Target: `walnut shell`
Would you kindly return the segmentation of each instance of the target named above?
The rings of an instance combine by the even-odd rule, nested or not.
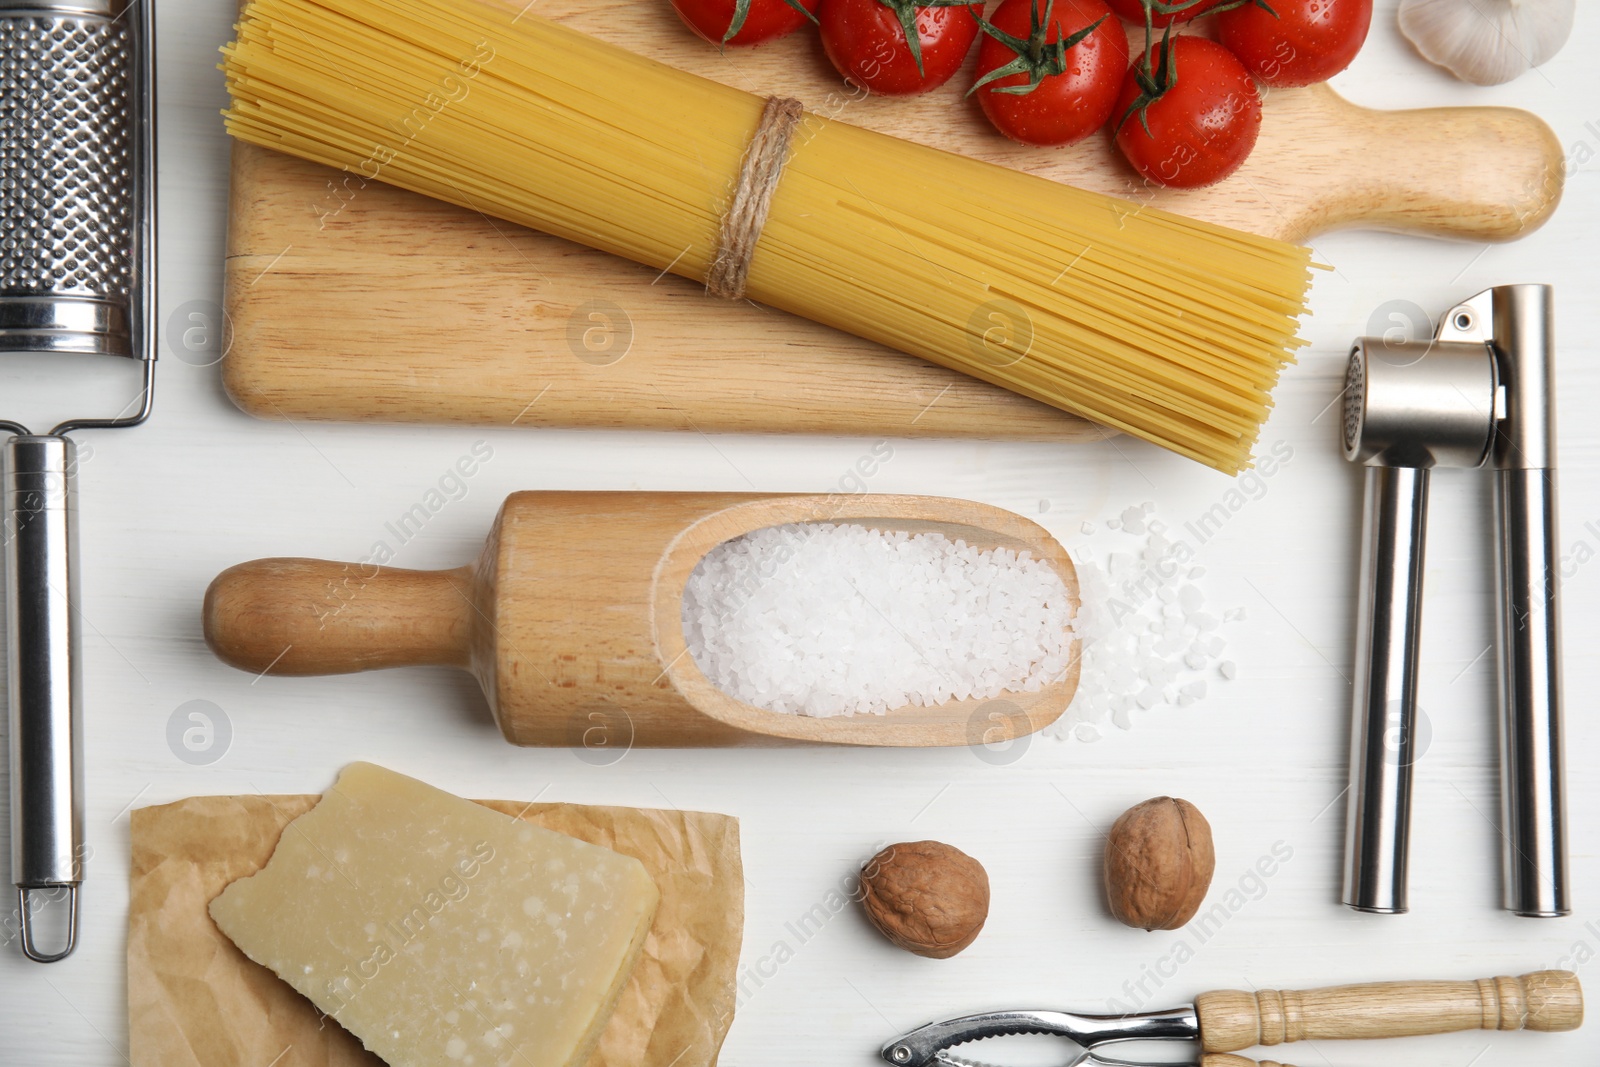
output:
[[[877,853],[861,870],[862,902],[870,922],[895,945],[922,956],[941,959],[955,955],[973,942],[986,922],[991,892],[986,871],[976,860],[952,846],[934,840],[894,844]]]
[[[1206,894],[1214,871],[1215,859],[1210,825],[1196,807],[1187,801],[1164,796],[1148,800],[1127,810],[1116,820],[1107,838],[1105,853],[1105,881],[1111,912],[1124,924],[1149,930],[1181,928],[1195,916]]]

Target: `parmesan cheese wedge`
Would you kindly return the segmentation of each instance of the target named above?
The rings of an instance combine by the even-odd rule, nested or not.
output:
[[[224,933],[251,959],[273,971],[393,1067],[574,1067],[591,1053],[643,945],[659,900],[658,890],[640,861],[512,818],[372,764],[354,763],[311,811],[289,823],[265,868],[231,884],[210,903],[210,914]]]

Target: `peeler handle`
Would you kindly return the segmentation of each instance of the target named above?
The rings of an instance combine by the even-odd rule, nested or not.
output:
[[[1196,1000],[1203,1048],[1209,1052],[1230,1052],[1262,1045],[1314,1039],[1391,1038],[1479,1029],[1559,1032],[1576,1029],[1583,1019],[1582,990],[1576,975],[1565,971],[1538,971],[1518,977],[1499,977],[1469,981],[1422,981],[1372,983],[1299,991],[1218,991],[1201,994]]]
[[[468,666],[477,615],[471,567],[433,572],[386,567],[372,562],[344,563],[302,558],[261,559],[234,566],[218,576],[206,592],[203,611],[204,635],[215,655],[233,667],[259,674],[324,675],[412,665]]]
[[[1365,510],[1357,620],[1364,630],[1357,637],[1352,700],[1352,725],[1346,832],[1346,866],[1342,900],[1358,910],[1388,913],[1405,912],[1410,808],[1417,700],[1417,678],[1429,470],[1408,467],[1367,466],[1365,477]]]
[[[4,449],[4,508],[12,872],[19,895],[22,949],[32,959],[44,963],[62,959],[75,948],[84,823],[82,794],[80,641],[76,592],[77,536],[74,444],[64,436],[28,435],[9,438]],[[58,951],[41,950],[33,939],[31,894],[65,888],[69,896],[66,942]]]

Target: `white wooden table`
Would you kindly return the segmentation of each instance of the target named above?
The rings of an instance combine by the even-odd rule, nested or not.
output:
[[[1239,675],[1192,708],[1145,713],[1093,744],[1036,737],[1013,763],[984,762],[969,751],[634,751],[604,767],[559,750],[519,750],[501,741],[467,676],[427,669],[330,679],[254,679],[218,664],[201,643],[198,605],[208,581],[226,565],[267,554],[357,559],[476,441],[489,440],[495,455],[397,556],[402,567],[454,566],[472,557],[506,493],[527,488],[829,490],[869,440],[728,438],[265,424],[236,413],[220,392],[216,369],[164,359],[155,419],[138,432],[94,435],[82,478],[89,844],[81,947],[69,961],[43,968],[0,950],[0,1064],[85,1067],[124,1063],[128,1045],[123,964],[129,808],[201,793],[321,791],[349,759],[374,760],[465,795],[708,809],[742,818],[748,881],[740,1009],[724,1051],[727,1064],[869,1064],[887,1036],[933,1017],[991,1006],[1174,1006],[1209,988],[1300,985],[1404,977],[1473,977],[1572,966],[1600,992],[1600,861],[1595,851],[1600,741],[1590,708],[1600,682],[1600,566],[1579,565],[1565,586],[1573,916],[1560,920],[1516,919],[1498,909],[1499,847],[1493,717],[1488,477],[1455,471],[1436,476],[1422,675],[1432,739],[1418,767],[1409,916],[1359,916],[1338,901],[1359,478],[1337,455],[1328,404],[1338,391],[1347,344],[1386,301],[1411,300],[1431,314],[1493,283],[1543,280],[1557,283],[1564,545],[1600,550],[1599,312],[1600,98],[1590,56],[1600,49],[1600,14],[1583,4],[1575,37],[1549,66],[1500,89],[1467,88],[1421,62],[1397,34],[1393,0],[1381,0],[1368,46],[1337,86],[1357,102],[1384,107],[1496,102],[1530,108],[1550,121],[1573,162],[1564,203],[1550,225],[1516,245],[1486,247],[1362,233],[1324,238],[1304,360],[1288,374],[1263,442],[1288,442],[1294,459],[1200,551],[1210,601],[1249,610],[1229,632]],[[1226,479],[1125,439],[1086,447],[899,442],[872,490],[969,496],[1035,517],[1071,546],[1082,525],[1151,499],[1174,526],[1221,500]],[[162,323],[190,301],[219,301],[227,161],[215,49],[230,36],[228,6],[208,0],[160,0]],[[1099,891],[1100,831],[1128,804],[1162,792],[1192,799],[1215,825],[1218,859],[1212,900],[1228,903],[1228,919],[1207,934],[1132,932],[1109,919]],[[931,836],[978,855],[994,881],[992,919],[976,945],[950,961],[926,961],[889,948],[852,908],[814,912],[880,842]],[[1277,1051],[1306,1066],[1588,1064],[1600,1057],[1600,1023],[1571,1035],[1481,1034]],[[196,699],[219,707],[232,736],[214,763],[185,762],[168,743],[169,720]],[[1289,856],[1268,879],[1250,873],[1274,849]]]

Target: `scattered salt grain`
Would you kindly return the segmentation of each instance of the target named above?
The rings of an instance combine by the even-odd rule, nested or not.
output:
[[[1218,667],[1218,673],[1225,679],[1231,680],[1237,677],[1237,669],[1236,664],[1232,661],[1222,661]]]
[[[1086,536],[1094,535],[1096,527],[1093,522],[1085,521],[1080,526],[1080,532]]]
[[[1074,701],[1062,718],[1046,732],[1083,740],[1096,723],[1108,721],[1121,730],[1131,728],[1133,714],[1167,706],[1190,707],[1205,698],[1205,675],[1214,669],[1225,679],[1237,673],[1232,663],[1217,664],[1226,643],[1218,632],[1223,623],[1244,618],[1243,608],[1228,608],[1219,619],[1214,608],[1208,611],[1203,589],[1197,583],[1207,569],[1193,562],[1195,545],[1154,517],[1153,503],[1126,508],[1101,524],[1107,532],[1092,545],[1080,543],[1074,552],[1083,601],[1074,628],[1084,643],[1079,685]],[[1094,523],[1083,523],[1085,538],[1095,533]]]
[[[815,716],[876,713],[907,705],[930,706],[954,699],[991,699],[1005,692],[1035,692],[1065,676],[1072,653],[1072,612],[1065,585],[1052,566],[1026,552],[981,549],[936,533],[881,532],[856,525],[813,523],[765,528],[716,546],[698,563],[683,592],[682,623],[690,655],[711,682],[731,696],[769,710]]]

